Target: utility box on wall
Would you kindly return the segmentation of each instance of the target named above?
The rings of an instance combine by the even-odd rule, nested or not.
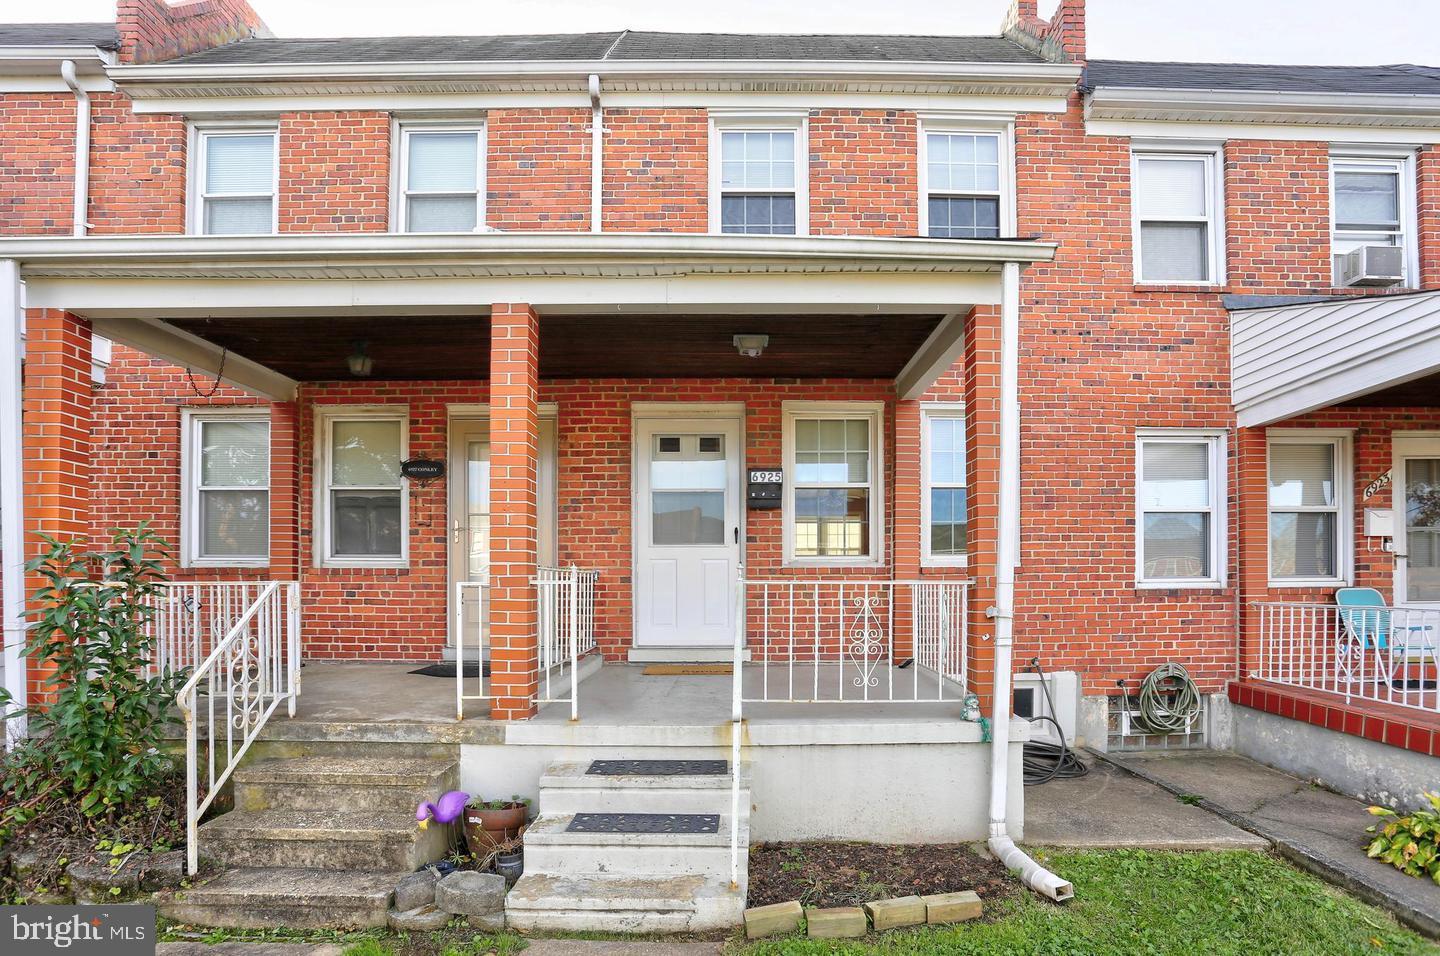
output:
[[[763,510],[780,508],[782,503],[783,473],[780,469],[750,468],[748,472],[747,491],[747,508]]]

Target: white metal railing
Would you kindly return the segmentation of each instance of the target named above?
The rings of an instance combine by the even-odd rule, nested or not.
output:
[[[594,650],[595,589],[599,571],[582,570],[573,565],[567,568],[539,567],[535,578],[538,605],[540,682],[538,700],[542,702],[569,702],[572,721],[578,718],[579,659]]]
[[[153,611],[147,626],[153,634],[155,655],[151,667],[156,672],[190,673],[205,660],[237,620],[257,599],[270,581],[207,581],[203,582],[169,582],[149,600]]]
[[[1297,603],[1259,603],[1258,667],[1250,674],[1255,679],[1341,696],[1347,701],[1372,701],[1440,713],[1440,692],[1437,688],[1437,648],[1440,644],[1440,608],[1363,607]]]
[[[490,590],[488,581],[457,582],[454,600],[456,655],[456,698],[457,720],[464,720],[464,705],[467,700],[485,701],[490,699],[490,684],[486,669],[489,662],[489,604]],[[466,665],[472,662],[476,668],[472,684],[465,674]]]
[[[194,668],[176,698],[185,720],[187,837],[187,868],[192,876],[198,869],[198,823],[273,712],[284,701],[292,718],[300,690],[300,608],[298,583],[269,582],[260,586],[256,598],[235,617],[208,655]]]

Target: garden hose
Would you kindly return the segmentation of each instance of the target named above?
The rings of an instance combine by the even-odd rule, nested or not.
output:
[[[1040,677],[1040,686],[1047,702],[1047,714],[1031,718],[1031,723],[1046,721],[1053,725],[1060,743],[1054,744],[1037,741],[1029,741],[1024,744],[1022,760],[1022,776],[1025,787],[1043,784],[1055,779],[1077,778],[1088,774],[1089,769],[1068,746],[1063,728],[1054,717],[1055,708],[1044,673],[1038,658],[1032,658],[1031,666]]]
[[[1186,669],[1178,663],[1168,662],[1157,667],[1142,680],[1139,698],[1139,720],[1151,733],[1164,734],[1188,732],[1192,721],[1200,713],[1201,703],[1198,688]]]

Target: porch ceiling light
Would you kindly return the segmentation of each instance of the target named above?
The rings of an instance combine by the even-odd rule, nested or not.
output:
[[[768,345],[769,339],[768,335],[758,334],[739,334],[733,336],[733,344],[737,349],[740,355],[748,357],[759,357]]]
[[[347,359],[347,363],[351,374],[356,377],[368,377],[372,374],[374,361],[366,352],[367,343],[362,340],[354,342],[354,349]]]

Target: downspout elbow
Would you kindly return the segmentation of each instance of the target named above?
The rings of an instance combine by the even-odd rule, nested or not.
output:
[[[88,229],[87,217],[88,207],[88,158],[89,148],[90,102],[89,96],[79,82],[74,61],[67,59],[61,62],[60,71],[61,79],[76,97],[75,168],[73,198],[73,235],[85,236]]]
[[[1011,870],[1018,873],[1021,879],[1036,892],[1057,902],[1064,902],[1074,897],[1073,885],[1035,862],[1032,858],[1017,847],[1008,835],[991,835],[988,841],[988,848]]]

